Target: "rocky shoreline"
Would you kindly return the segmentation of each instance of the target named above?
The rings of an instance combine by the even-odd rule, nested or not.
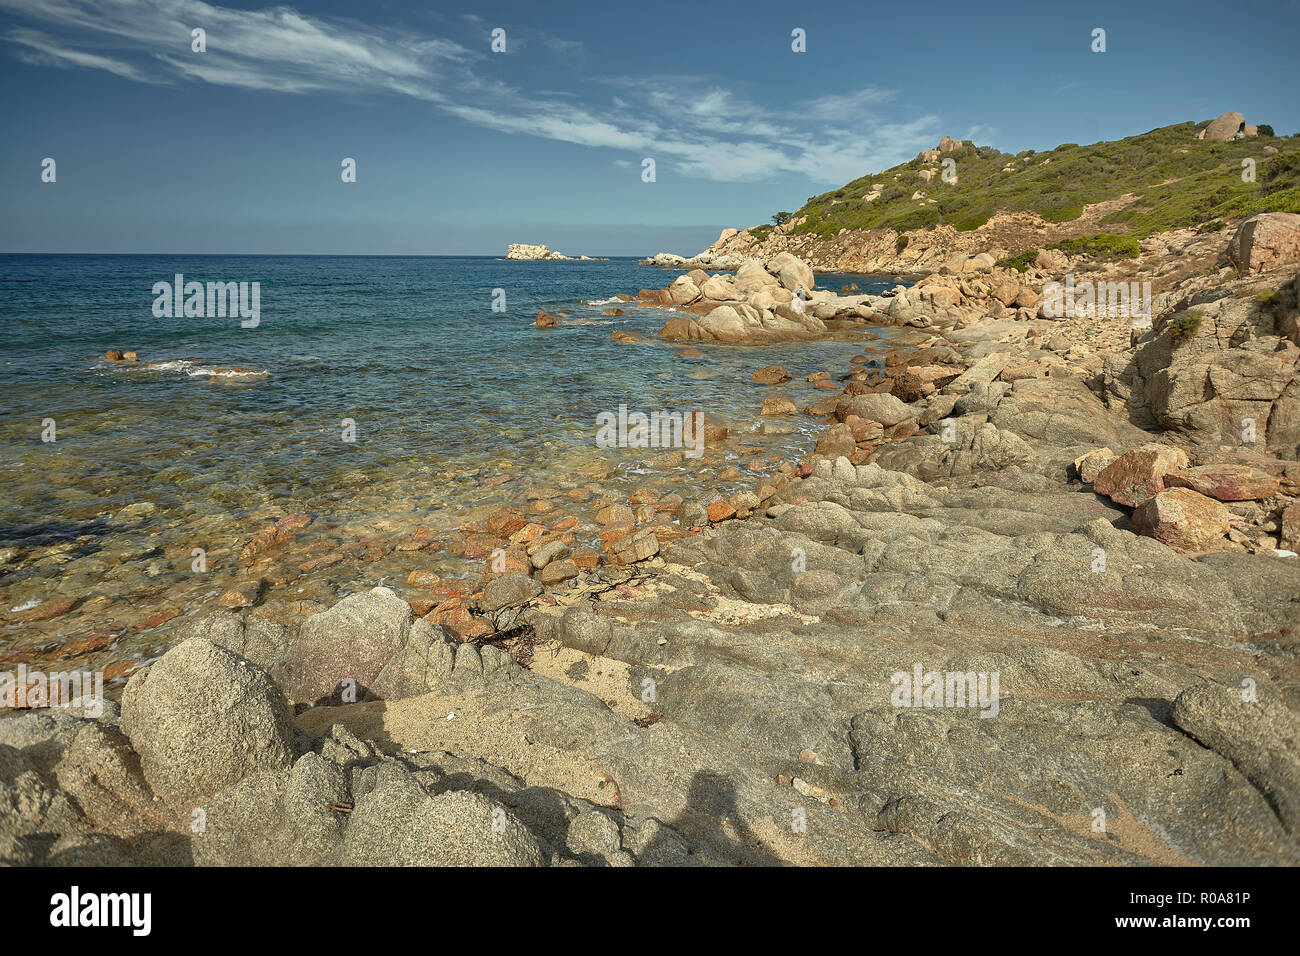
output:
[[[412,571],[406,589],[377,587],[290,622],[238,606],[184,624],[162,658],[132,675],[120,702],[95,719],[70,709],[31,709],[0,720],[0,861],[11,863],[666,865],[717,864],[1300,864],[1300,647],[1294,625],[1300,593],[1300,343],[1297,332],[1298,218],[1266,214],[1218,235],[1182,232],[1153,237],[1138,260],[1111,265],[1046,253],[1020,272],[968,254],[889,296],[846,296],[816,289],[811,268],[793,256],[738,263],[735,277],[687,274],[637,300],[677,310],[659,336],[704,348],[843,335],[894,325],[890,351],[809,381],[827,397],[798,409],[784,368],[757,368],[765,418],[776,424],[802,414],[827,425],[813,452],[724,497],[678,500],[650,489],[598,512],[602,550],[585,549],[531,506],[494,508],[468,527],[484,577],[457,587]],[[1069,272],[1081,281],[1152,281],[1155,295],[1147,328],[1120,317],[1042,315],[1044,286]],[[944,697],[943,675],[997,675],[996,691],[957,703]],[[248,546],[251,566],[261,567],[296,529],[278,522]],[[940,674],[939,694],[899,694],[898,676]]]

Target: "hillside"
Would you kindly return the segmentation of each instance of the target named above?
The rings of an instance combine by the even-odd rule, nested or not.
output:
[[[1138,241],[1154,233],[1186,228],[1204,231],[1221,228],[1225,222],[1265,211],[1300,212],[1300,136],[1276,137],[1268,126],[1242,128],[1258,135],[1223,140],[1217,127],[1238,114],[1227,114],[1211,123],[1181,123],[1115,141],[1087,145],[1063,144],[1048,152],[1025,151],[1015,155],[949,138],[910,161],[813,197],[792,214],[778,213],[772,223],[726,233],[707,251],[713,255],[768,257],[789,250],[819,268],[864,271],[935,267],[953,252],[992,251],[1001,257],[1071,241],[1080,248],[1135,255]],[[1243,160],[1254,160],[1254,181],[1243,181]]]

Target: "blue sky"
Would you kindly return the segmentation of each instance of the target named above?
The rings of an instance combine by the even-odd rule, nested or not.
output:
[[[1286,136],[1300,130],[1300,0],[1266,2],[982,3],[603,2],[545,3],[328,2],[211,4],[187,0],[0,0],[0,252],[502,254],[507,242],[544,242],[569,254],[693,253],[713,241],[722,227],[752,225],[850,179],[905,161],[946,134],[1011,151],[1111,139],[1234,109]],[[340,182],[342,158],[356,158],[357,183]],[[57,161],[57,183],[40,182],[44,157]],[[207,52],[191,51],[193,27],[207,30]],[[493,28],[506,30],[506,54],[489,49]],[[806,30],[807,53],[790,50],[794,28]],[[1107,52],[1089,50],[1096,27],[1106,29]],[[656,182],[640,179],[644,157],[656,159]]]

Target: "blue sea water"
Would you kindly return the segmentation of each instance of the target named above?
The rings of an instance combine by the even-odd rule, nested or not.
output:
[[[166,543],[221,521],[231,527],[266,509],[321,511],[327,501],[380,520],[390,499],[396,512],[429,522],[484,494],[481,483],[504,462],[539,482],[571,480],[579,464],[595,457],[596,416],[603,411],[700,409],[742,430],[754,428],[766,390],[749,382],[754,368],[779,362],[796,377],[782,390],[801,405],[827,395],[803,381],[814,370],[840,374],[863,343],[836,341],[760,347],[702,347],[702,358],[679,359],[682,346],[654,338],[669,313],[613,301],[613,295],[666,285],[676,275],[622,258],[603,262],[522,262],[483,257],[371,257],[0,255],[0,483],[0,544],[31,548],[78,541],[87,576],[100,570],[92,549],[117,535]],[[155,317],[153,286],[180,273],[190,282],[260,282],[260,323],[243,329],[237,317]],[[806,452],[819,423],[796,415],[790,435],[745,434],[772,461]],[[818,276],[825,288],[854,281],[864,293],[889,287],[888,278]],[[26,599],[30,570],[0,579],[5,601]],[[537,329],[533,319],[539,309],[568,313],[558,328]],[[107,348],[138,352],[139,363],[109,363],[102,356]],[[615,455],[618,474],[639,475],[637,455]],[[610,337],[618,329],[643,335],[644,344],[621,344]],[[342,441],[344,419],[355,421],[356,441]],[[504,290],[506,312],[493,312],[494,290]],[[213,370],[243,369],[265,374],[211,375]],[[57,441],[41,441],[52,419]]]

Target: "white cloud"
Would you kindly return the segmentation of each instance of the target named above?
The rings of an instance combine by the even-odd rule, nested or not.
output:
[[[309,16],[284,5],[255,11],[225,8],[197,0],[0,0],[0,6],[40,25],[42,29],[15,28],[5,36],[21,60],[32,64],[105,70],[125,79],[143,82],[189,81],[286,94],[341,93],[403,96],[423,101],[465,122],[501,132],[620,151],[667,160],[678,174],[720,181],[760,180],[794,172],[820,184],[837,184],[908,159],[937,140],[935,117],[924,116],[901,123],[886,122],[871,112],[892,100],[892,91],[872,87],[824,96],[780,108],[761,106],[718,81],[691,75],[599,79],[620,91],[603,106],[586,106],[572,90],[524,91],[483,73],[488,51],[486,36],[478,49],[444,37],[424,37],[344,19]],[[582,44],[536,32],[531,37],[556,56],[569,60],[586,55]],[[207,52],[190,51],[190,31],[196,26],[206,30]],[[466,17],[474,33],[482,32],[483,20]]]

